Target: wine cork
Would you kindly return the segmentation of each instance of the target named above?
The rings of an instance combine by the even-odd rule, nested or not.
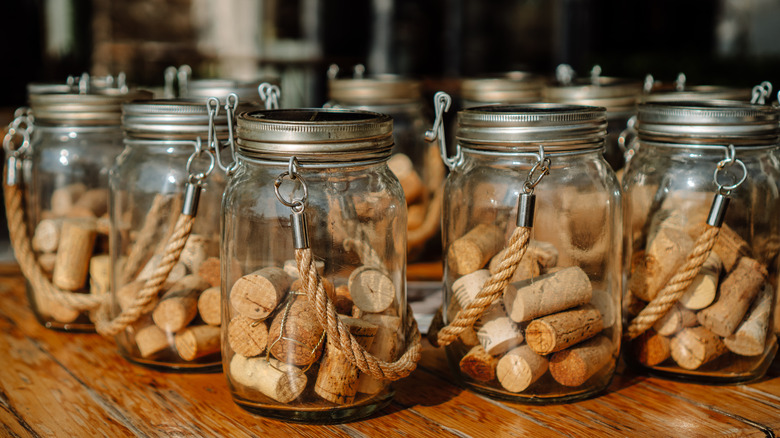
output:
[[[84,210],[89,212],[91,216],[98,217],[103,216],[108,210],[108,189],[99,188],[97,189],[91,189],[87,190],[78,198],[73,207],[76,209]]]
[[[682,368],[690,370],[696,370],[704,364],[718,357],[727,351],[725,346],[718,335],[701,326],[684,329],[673,337],[670,344],[671,350],[671,355],[675,362]]]
[[[670,309],[664,316],[657,320],[653,327],[658,334],[664,336],[671,336],[685,328],[698,325],[696,313],[682,306],[678,303]]]
[[[741,257],[736,266],[721,284],[719,296],[716,302],[707,308],[698,312],[697,316],[700,323],[718,336],[726,337],[732,334],[742,320],[753,300],[762,289],[768,272],[764,266],[755,260],[747,257]]]
[[[460,371],[473,379],[482,382],[488,382],[496,379],[496,371],[498,359],[490,354],[480,345],[474,347],[465,355],[461,359],[459,363]]]
[[[126,310],[131,307],[138,294],[143,288],[145,284],[145,281],[134,281],[118,287],[116,294],[116,299],[118,304],[122,310]],[[159,297],[153,297],[149,303],[141,310],[142,314],[154,312],[153,311],[159,300]]]
[[[769,322],[773,300],[773,295],[771,285],[766,285],[755,299],[745,318],[732,335],[725,338],[723,341],[727,348],[734,353],[744,356],[755,356],[763,353],[765,349],[767,331],[769,331]]]
[[[355,306],[366,312],[377,313],[382,312],[388,308],[394,302],[396,290],[392,280],[384,273],[378,269],[367,266],[361,266],[354,270],[350,275],[348,283],[349,291]]]
[[[138,274],[134,280],[145,281],[151,278],[162,259],[162,254],[156,254],[149,259],[149,260]],[[179,262],[174,265],[165,281],[166,284],[170,285],[178,281],[187,275],[187,269],[185,265]]]
[[[65,324],[73,322],[78,319],[81,314],[79,311],[65,305],[54,299],[50,299],[42,293],[40,293],[33,289],[33,293],[37,309],[42,316],[48,317],[57,322],[63,323]]]
[[[299,279],[300,277],[296,260],[292,259],[284,261],[283,269],[285,273],[287,273],[290,278],[294,280]],[[322,276],[324,275],[324,268],[325,266],[324,261],[318,260],[314,261],[315,268],[319,275]]]
[[[220,286],[221,282],[220,281],[220,261],[218,257],[210,257],[200,263],[197,271],[197,275],[204,279],[211,287],[215,287]]]
[[[633,347],[636,358],[639,362],[647,366],[655,366],[667,360],[671,355],[670,338],[661,335],[652,330],[648,330],[633,341]]]
[[[314,392],[324,399],[340,405],[353,403],[357,389],[357,382],[359,375],[359,369],[350,363],[344,354],[329,340],[326,347],[314,387]],[[378,328],[377,326],[362,320],[343,316],[342,321],[359,344],[366,349],[370,348]]]
[[[254,320],[238,315],[232,319],[228,325],[228,344],[233,351],[243,356],[250,357],[257,356],[264,352],[268,345],[268,329],[265,321]]]
[[[530,240],[524,256],[521,260],[518,270],[524,269],[525,273],[534,270],[547,270],[557,265],[559,253],[556,247],[552,244],[548,242],[534,240]],[[504,248],[490,260],[489,269],[492,275],[497,272],[499,264],[505,259],[510,248]],[[520,275],[516,273],[510,282],[518,281],[529,278],[536,275]]]
[[[634,317],[638,315],[647,305],[647,303],[633,295],[630,291],[626,291],[623,297],[623,306],[627,315],[630,317]]]
[[[720,229],[717,239],[712,249],[721,259],[726,273],[731,272],[737,265],[737,263],[741,257],[751,257],[751,253],[750,248],[746,241],[741,237],[731,228],[727,224],[723,224]]]
[[[334,289],[335,295],[333,299],[334,305],[338,314],[347,315],[351,315],[354,304],[349,289],[348,285],[340,285]]]
[[[451,243],[447,252],[447,264],[451,273],[457,277],[471,273],[485,266],[488,261],[501,250],[506,243],[503,231],[495,225],[487,224],[479,224],[473,228],[467,233],[458,239]]]
[[[204,236],[197,234],[191,234],[187,240],[183,248],[178,261],[183,264],[190,273],[196,273],[201,265],[208,257],[208,251],[209,239]]]
[[[523,258],[520,261],[513,275],[509,280],[510,283],[517,282],[528,279],[534,278],[540,275],[542,268],[535,256],[527,251]],[[505,258],[510,248],[505,248],[493,257],[488,264],[488,270],[490,274],[498,273],[500,264]]]
[[[567,309],[590,302],[593,294],[591,283],[586,273],[576,265],[553,273],[544,275],[531,281],[527,281],[509,284],[502,295],[509,317],[516,322],[522,322]]]
[[[268,343],[271,354],[277,359],[283,362],[299,366],[305,366],[317,361],[322,353],[324,330],[317,320],[316,316],[306,296],[299,294],[291,294],[290,298],[283,305],[274,317],[269,328]]]
[[[177,282],[164,294],[153,311],[152,316],[156,325],[166,332],[177,332],[183,329],[194,319],[197,314],[197,307],[199,294],[208,287],[208,283],[196,275],[188,275]]]
[[[54,216],[65,216],[70,209],[75,205],[79,197],[86,192],[86,186],[81,183],[74,183],[54,190],[50,199],[51,205],[51,211]]]
[[[56,253],[44,253],[39,255],[37,259],[39,265],[44,272],[46,274],[50,277],[53,272],[56,262],[56,257],[57,259]]]
[[[615,352],[612,342],[606,336],[597,336],[568,349],[556,353],[551,356],[549,363],[550,373],[555,380],[562,385],[570,387],[580,386],[602,369],[611,361]]]
[[[65,290],[75,291],[84,287],[87,279],[89,263],[94,247],[96,233],[94,221],[73,219],[64,221],[62,227],[60,240],[54,269],[52,282],[58,287]]]
[[[595,336],[603,329],[602,314],[592,305],[586,305],[578,308],[550,315],[531,321],[525,332],[527,344],[538,354],[547,354],[556,352]]]
[[[468,347],[472,347],[480,344],[479,338],[477,336],[473,326],[464,329],[458,337],[459,341],[464,345]],[[461,309],[461,307],[457,301],[457,299],[450,299],[447,305],[447,321],[452,321],[456,318],[457,314]],[[444,319],[442,314],[442,324],[444,324]],[[432,342],[433,346],[438,344]]]
[[[109,254],[95,255],[90,260],[89,268],[90,286],[90,293],[97,295],[103,295],[108,293],[110,285],[110,268],[111,260]]]
[[[174,343],[177,351],[180,357],[186,361],[190,361],[216,353],[220,351],[220,328],[209,325],[193,325],[175,334]]]
[[[501,303],[497,303],[486,311],[480,319],[475,322],[474,329],[480,344],[484,347],[488,354],[495,355],[499,355],[519,345],[524,341],[523,332],[516,323],[506,316],[506,311]]]
[[[407,204],[411,204],[423,197],[425,190],[425,186],[418,173],[417,173],[411,160],[407,155],[400,153],[394,153],[388,161],[387,164],[390,169],[397,177],[401,184]]]
[[[135,338],[136,345],[142,357],[147,358],[168,348],[173,342],[172,335],[171,337],[156,325],[151,324],[136,331]]]
[[[401,318],[397,316],[373,314],[366,314],[360,319],[377,326],[377,330],[370,347],[366,350],[378,359],[386,362],[390,362],[394,360],[400,351],[398,333],[401,328],[402,322]],[[388,381],[376,379],[370,375],[365,373],[361,373],[358,380],[357,387],[357,392],[368,394],[376,394],[387,386]]]
[[[35,229],[31,243],[34,250],[37,251],[47,253],[52,253],[56,252],[58,247],[60,238],[63,221],[63,219],[43,219],[38,224]]]
[[[683,230],[668,228],[660,228],[654,237],[649,243],[644,253],[644,258],[632,267],[632,271],[628,286],[632,293],[644,301],[651,301],[674,274],[678,267],[684,263],[686,258],[693,248],[693,240]]]
[[[106,236],[110,234],[110,218],[107,213],[97,218],[96,223],[96,230],[99,235],[104,235]]]
[[[698,310],[705,308],[711,304],[715,299],[719,282],[719,277],[723,264],[719,256],[713,251],[702,266],[700,271],[686,291],[679,300],[680,304],[689,309]]]
[[[496,373],[501,386],[508,391],[515,393],[521,392],[525,390],[547,372],[548,366],[548,360],[543,356],[537,354],[527,345],[523,345],[513,349],[508,352],[498,361]]]
[[[282,300],[290,287],[290,278],[282,269],[275,267],[267,267],[240,277],[232,286],[229,299],[232,306],[239,313],[252,319],[265,319],[273,312]]]
[[[203,291],[199,296],[197,306],[199,315],[204,322],[210,325],[217,326],[221,325],[221,289],[218,287],[210,287]]]
[[[457,300],[458,304],[461,308],[464,308],[474,301],[477,295],[492,274],[486,269],[480,269],[463,276],[454,281],[452,285],[452,295]]]
[[[229,376],[233,382],[258,391],[270,398],[280,403],[290,403],[299,397],[307,385],[307,377],[300,369],[272,358],[267,359],[263,357],[249,358],[237,354],[232,357],[229,368]]]

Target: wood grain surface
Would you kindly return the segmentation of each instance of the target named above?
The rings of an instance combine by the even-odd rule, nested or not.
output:
[[[58,436],[177,436],[396,437],[467,437],[558,436],[653,437],[774,436],[780,428],[780,361],[776,360],[765,379],[748,385],[730,386],[704,386],[620,373],[604,395],[588,400],[567,404],[536,406],[494,400],[454,385],[443,351],[426,345],[420,365],[411,376],[396,383],[396,397],[386,409],[368,419],[337,425],[303,425],[264,418],[244,411],[233,402],[222,374],[185,374],[160,372],[129,363],[118,354],[114,342],[92,334],[68,334],[45,329],[39,325],[30,311],[24,293],[24,281],[17,270],[0,267],[0,436],[38,437]]]

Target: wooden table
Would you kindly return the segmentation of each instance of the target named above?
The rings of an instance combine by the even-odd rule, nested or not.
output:
[[[495,401],[452,385],[442,351],[426,346],[420,366],[410,377],[396,383],[397,395],[389,407],[369,419],[338,425],[316,426],[285,423],[252,415],[233,404],[222,374],[179,374],[158,372],[128,363],[117,354],[113,342],[93,334],[67,334],[46,329],[39,325],[29,310],[23,292],[23,280],[17,272],[4,272],[0,277],[0,372],[0,436],[53,436],[72,437],[99,436],[301,436],[386,437],[403,436],[424,437],[585,436],[772,436],[780,427],[780,360],[774,363],[767,378],[749,385],[717,387],[680,383],[626,374],[618,375],[607,393],[594,399],[564,405],[532,406]]]

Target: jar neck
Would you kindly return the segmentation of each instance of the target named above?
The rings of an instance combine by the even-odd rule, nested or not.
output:
[[[236,159],[240,162],[255,166],[267,166],[280,168],[289,168],[291,164],[291,160],[295,158],[296,165],[300,168],[305,169],[321,170],[334,169],[346,169],[364,167],[369,167],[384,164],[390,159],[390,153],[380,157],[358,157],[352,160],[315,161],[301,160],[294,156],[290,156],[285,160],[272,160],[250,157],[239,152],[236,152]]]
[[[712,144],[696,144],[674,143],[653,141],[641,138],[638,140],[639,146],[639,153],[651,153],[668,155],[682,153],[690,154],[713,155],[717,155],[722,154],[728,151],[730,144],[726,143],[720,145]],[[736,156],[743,155],[761,154],[780,147],[777,143],[769,145],[734,145]]]

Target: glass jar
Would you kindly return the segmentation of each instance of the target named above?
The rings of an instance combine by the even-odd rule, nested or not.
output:
[[[323,109],[297,109],[242,113],[239,117],[235,174],[230,178],[223,202],[222,249],[223,331],[223,364],[234,401],[251,412],[288,421],[324,423],[343,422],[367,416],[388,404],[394,392],[387,380],[381,380],[358,365],[337,333],[325,322],[325,314],[374,358],[394,362],[417,337],[408,335],[407,321],[414,321],[406,305],[405,259],[406,210],[401,185],[387,165],[393,143],[391,118],[387,115],[353,110]],[[296,267],[296,258],[310,250],[309,269]],[[315,273],[323,288],[317,295],[308,287]],[[308,230],[308,236],[291,235],[291,230]],[[326,299],[334,308],[317,308]],[[304,217],[308,225],[299,222]]]
[[[221,199],[225,186],[225,173],[219,167],[213,153],[214,143],[228,137],[228,116],[215,114],[214,107],[199,101],[173,100],[147,100],[128,103],[123,106],[124,149],[110,174],[111,212],[112,317],[137,312],[124,328],[114,330],[120,353],[132,362],[152,367],[185,371],[206,371],[220,368],[220,288],[219,228]],[[184,195],[187,182],[200,181],[199,205],[192,228],[181,253],[164,282],[142,306],[135,302],[168,253],[169,237],[178,232],[177,219],[188,203]]]
[[[637,101],[642,93],[642,82],[634,80],[594,75],[589,78],[575,79],[567,83],[561,83],[547,86],[543,93],[545,101],[571,104],[603,106],[607,108],[607,115],[608,121],[606,149],[604,153],[607,160],[616,171],[624,167],[625,161],[619,139],[620,134],[625,128],[630,118],[635,114]]]
[[[172,66],[167,68],[164,73],[164,80],[163,97],[167,99],[177,98],[182,99],[203,100],[216,96],[224,106],[225,102],[225,97],[234,92],[237,96],[244,110],[259,109],[271,99],[277,108],[280,93],[279,86],[280,82],[278,77],[269,76],[256,80],[244,80],[225,78],[208,78],[192,79],[192,68],[186,64],[177,68]],[[272,96],[266,96],[261,88],[264,84],[274,87]]]
[[[546,82],[543,77],[531,73],[519,71],[513,71],[498,75],[472,77],[463,79],[460,86],[460,93],[462,100],[462,107],[467,108],[492,104],[513,104],[534,103],[542,101],[542,92]]]
[[[420,81],[389,75],[381,75],[365,78],[329,78],[329,106],[365,110],[390,115],[393,119],[393,135],[395,143],[389,165],[401,182],[408,206],[408,259],[413,262],[439,260],[439,243],[441,195],[445,172],[439,157],[437,148],[425,141],[425,131],[430,122],[425,113],[425,106],[422,99]]]
[[[482,106],[458,112],[457,154],[448,160],[451,169],[445,186],[444,221],[444,292],[443,323],[450,325],[438,333],[438,343],[445,344],[448,361],[460,385],[496,398],[532,403],[571,401],[593,395],[607,388],[615,371],[620,343],[621,243],[621,205],[617,180],[602,154],[606,125],[605,108],[549,104],[529,104],[512,106]],[[465,326],[446,340],[441,335],[459,324]],[[461,309],[477,310],[477,316],[469,321]]]
[[[627,279],[623,310],[627,335],[631,340],[626,350],[627,361],[639,369],[663,377],[711,383],[735,383],[761,378],[778,350],[770,319],[777,278],[777,257],[780,240],[778,185],[780,181],[780,161],[778,157],[778,110],[769,106],[714,101],[701,102],[651,103],[640,105],[637,121],[639,147],[623,179],[626,224],[624,270]]]
[[[31,94],[28,130],[31,135],[30,145],[21,162],[24,197],[23,208],[27,221],[18,228],[26,230],[24,237],[14,243],[19,264],[28,281],[27,294],[36,318],[44,327],[69,331],[90,331],[94,329],[89,312],[98,306],[108,288],[108,175],[110,167],[121,150],[120,103],[143,94],[125,90],[103,89],[91,94],[86,90],[81,94],[57,93]],[[9,228],[17,227],[9,218]]]

